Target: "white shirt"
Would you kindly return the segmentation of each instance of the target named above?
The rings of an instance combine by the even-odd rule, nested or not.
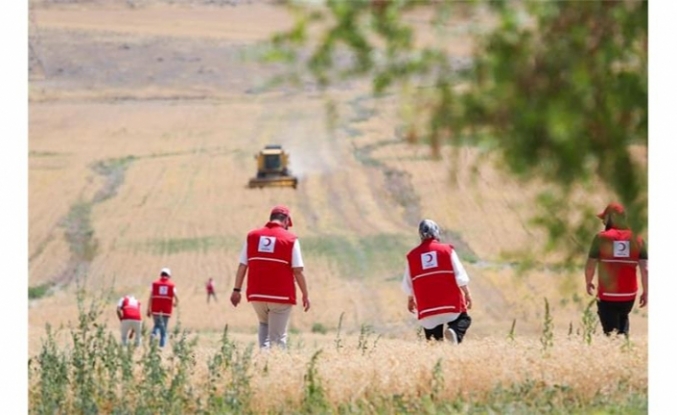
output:
[[[123,302],[125,298],[129,298],[129,305],[131,306],[135,306],[138,304],[138,300],[133,296],[129,296],[120,298],[118,304],[118,308],[122,308],[123,306]]]
[[[292,253],[292,265],[291,263],[292,268],[303,268],[304,265],[301,252],[300,244],[298,239],[296,239],[293,246]],[[244,265],[248,265],[247,248],[248,246],[247,241],[245,241],[240,254],[240,258],[239,262]]]
[[[456,320],[459,317],[460,313],[445,313],[426,317],[419,320],[420,325],[427,329],[432,329],[439,325]],[[451,258],[457,284],[459,287],[466,286],[469,282],[469,277],[467,273],[459,259],[455,250],[453,250]],[[413,296],[413,292],[409,266],[407,262],[401,286],[403,291],[409,296]]]

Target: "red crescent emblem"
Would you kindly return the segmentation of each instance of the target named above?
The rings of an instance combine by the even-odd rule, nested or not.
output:
[[[271,245],[272,241],[271,239],[264,237],[262,237],[264,246],[268,247],[269,246]]]
[[[433,259],[433,255],[429,253],[427,254],[425,254],[426,259],[425,262],[428,263],[432,262]]]

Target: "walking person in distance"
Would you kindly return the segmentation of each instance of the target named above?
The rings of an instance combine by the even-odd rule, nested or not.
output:
[[[214,279],[210,277],[206,284],[207,299],[207,303],[209,303],[211,298],[213,297],[215,301],[217,301],[218,303],[217,297],[215,291],[215,286],[213,280]]]

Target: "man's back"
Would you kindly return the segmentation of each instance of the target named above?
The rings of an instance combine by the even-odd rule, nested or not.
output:
[[[167,278],[160,278],[152,283],[151,292],[151,312],[154,314],[167,315],[167,316],[171,315],[173,309],[175,290],[174,282]]]

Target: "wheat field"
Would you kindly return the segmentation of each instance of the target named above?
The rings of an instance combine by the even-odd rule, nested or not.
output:
[[[171,267],[181,303],[170,325],[179,324],[199,338],[195,382],[206,377],[203,357],[211,354],[224,327],[241,347],[256,342],[255,315],[247,303],[235,308],[228,303],[243,238],[250,229],[263,225],[273,204],[288,204],[302,247],[312,306],[307,314],[295,308],[290,325],[291,352],[256,358],[252,371],[266,364],[271,375],[251,379],[255,397],[278,387],[273,397],[254,399],[256,411],[265,411],[301,397],[308,361],[321,348],[317,369],[330,402],[338,403],[380,395],[414,396],[430,388],[433,371],[445,380],[441,398],[490,393],[497,384],[531,380],[548,385],[566,385],[586,400],[616,381],[647,394],[648,312],[642,308],[631,315],[631,346],[596,334],[592,345],[580,340],[583,310],[590,300],[584,289],[583,270],[561,271],[548,267],[524,270],[513,263],[520,254],[533,254],[545,242],[545,234],[529,225],[538,186],[522,185],[491,163],[483,164],[476,175],[470,174],[479,150],[471,147],[456,149],[443,147],[441,160],[434,160],[428,145],[407,143],[396,128],[402,116],[396,97],[373,98],[368,85],[356,80],[339,84],[322,94],[312,86],[265,88],[266,82],[279,70],[251,59],[272,32],[288,28],[293,18],[273,2],[128,1],[66,2],[34,0],[29,8],[29,242],[29,287],[49,287],[45,294],[28,301],[29,358],[40,352],[49,326],[65,330],[78,322],[76,291],[83,287],[92,296],[103,294],[108,306],[101,318],[108,331],[116,336],[118,325],[114,310],[118,297],[132,293],[146,303],[150,283],[163,267]],[[474,301],[473,323],[462,346],[454,350],[422,343],[400,287],[406,252],[417,244],[417,223],[425,217],[441,225],[444,238],[457,246],[469,274]],[[301,179],[297,189],[246,189],[246,183],[255,173],[254,154],[267,143],[279,143],[291,153],[291,171]],[[549,358],[544,360],[539,341],[544,331],[544,301],[549,303],[555,341]],[[207,304],[203,283],[214,277],[219,302]],[[355,347],[366,326],[372,332],[368,354]],[[594,206],[605,206],[609,195],[601,193],[586,196]],[[335,348],[339,323],[348,348]],[[458,55],[470,54],[471,44],[456,42]],[[336,106],[337,121],[327,116],[328,99]],[[280,389],[275,380],[289,373],[295,375]],[[556,261],[557,253],[542,257],[545,264]],[[514,341],[507,339],[514,323]]]

